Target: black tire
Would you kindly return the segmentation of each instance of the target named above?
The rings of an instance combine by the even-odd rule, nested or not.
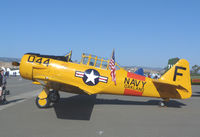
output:
[[[164,101],[160,101],[159,104],[160,107],[166,107],[166,102]]]
[[[50,100],[48,98],[44,99],[40,99],[38,96],[36,99],[36,104],[38,108],[48,108],[50,105]]]
[[[60,99],[60,95],[59,95],[58,91],[50,91],[48,97],[50,101],[50,102],[54,103],[58,103]]]

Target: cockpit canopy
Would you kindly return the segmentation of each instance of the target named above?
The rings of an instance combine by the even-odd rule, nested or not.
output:
[[[87,54],[83,53],[82,55],[81,64],[87,65],[90,66],[94,66],[94,67],[108,70],[109,68],[109,62],[110,60],[96,56],[89,54]],[[120,68],[117,64],[118,63],[115,63],[116,65],[116,69],[120,69]]]
[[[100,57],[89,54],[87,54],[83,53],[82,56],[82,58],[80,64],[82,64],[95,67],[98,68],[104,69],[107,70],[109,69],[109,61],[111,60],[104,58]],[[37,53],[25,53],[27,54],[31,54],[34,58],[34,56],[48,58],[57,60],[67,62],[72,62],[71,57],[72,59],[72,51],[70,51],[67,55],[63,56],[46,55],[42,55]],[[122,68],[116,63],[115,62],[116,70],[118,70]]]

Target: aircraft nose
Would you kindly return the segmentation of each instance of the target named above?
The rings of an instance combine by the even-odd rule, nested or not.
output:
[[[25,78],[26,79],[32,80],[32,73],[33,63],[32,63],[27,60],[30,60],[31,55],[27,54],[26,54],[22,57],[20,65],[20,73],[21,77]]]

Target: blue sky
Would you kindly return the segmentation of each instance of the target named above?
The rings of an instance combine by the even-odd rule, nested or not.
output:
[[[200,54],[200,1],[188,0],[189,1],[179,0],[69,0],[2,0],[0,3],[0,37],[1,57],[22,57],[25,52],[34,52],[44,54],[65,55],[69,50],[73,50],[73,60],[79,60],[83,52],[89,53],[103,57],[110,58],[113,48],[115,48],[116,60],[120,65],[137,65],[157,67],[166,66],[168,58],[178,57],[187,59],[191,65],[199,64]]]

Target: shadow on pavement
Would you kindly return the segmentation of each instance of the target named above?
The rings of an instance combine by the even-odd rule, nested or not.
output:
[[[0,102],[0,105],[5,105],[13,103],[16,103],[20,101],[24,100],[24,98],[20,99],[16,99],[12,100],[7,100],[4,102]]]
[[[64,119],[81,120],[90,120],[91,114],[95,103],[96,95],[89,96],[87,95],[77,95],[72,97],[66,98],[61,98],[59,102],[59,103],[53,105],[54,108],[57,116],[60,119]]]
[[[90,120],[94,105],[101,105],[103,104],[114,105],[154,105],[158,106],[160,100],[150,100],[146,102],[138,101],[130,101],[114,99],[96,99],[96,95],[88,96],[90,95],[75,95],[75,96],[67,98],[61,98],[59,102],[59,103],[53,105],[53,107],[57,116],[57,118],[62,119],[81,120]],[[169,100],[171,101],[167,103],[167,107],[174,108],[181,108],[182,106],[186,106],[186,105],[175,100]]]
[[[7,104],[14,103],[24,100],[26,98],[23,98],[19,99],[11,100],[7,101]]]
[[[196,93],[197,93],[192,95],[192,97],[200,97],[200,92],[193,92]],[[197,95],[198,94],[198,95]]]
[[[96,104],[105,104],[120,105],[147,105],[154,106],[152,105],[158,106],[160,101],[161,100],[150,100],[146,102],[140,101],[129,101],[114,99],[116,100],[101,99],[97,99],[96,102]],[[170,100],[167,104],[166,103],[167,107],[174,108],[181,108],[182,106],[186,106],[185,104],[178,102],[180,101]]]

